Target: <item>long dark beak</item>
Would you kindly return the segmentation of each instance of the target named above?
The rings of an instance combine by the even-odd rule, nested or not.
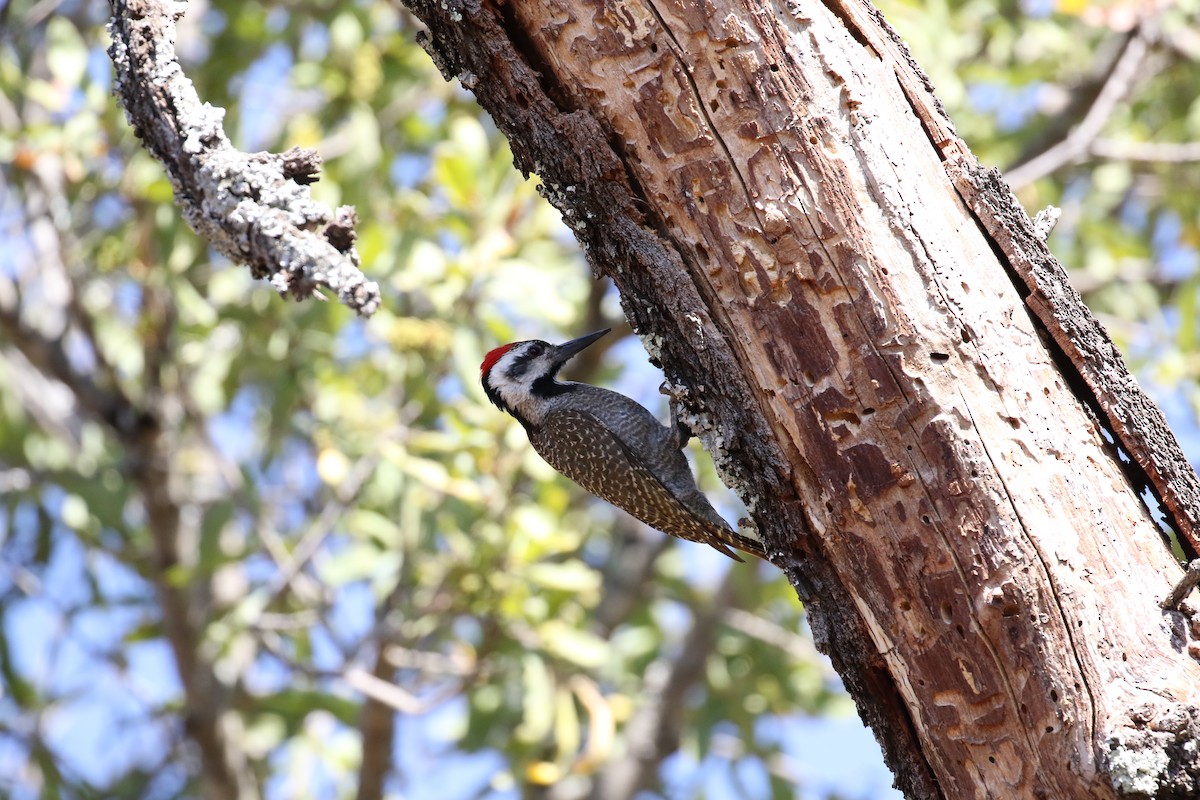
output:
[[[556,346],[555,359],[556,365],[560,367],[566,363],[572,357],[588,347],[609,332],[609,328],[588,334]]]

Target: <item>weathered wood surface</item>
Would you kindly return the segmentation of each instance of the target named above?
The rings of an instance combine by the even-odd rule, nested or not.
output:
[[[857,2],[588,2],[426,3],[409,3],[430,28],[425,44],[442,70],[473,90],[511,140],[518,167],[537,172],[600,272],[614,278],[631,321],[696,414],[692,420],[729,482],[746,501],[776,563],[787,570],[810,612],[814,631],[879,737],[902,790],[917,797],[1112,797],[1132,754],[1172,746],[1177,757],[1195,724],[1200,668],[1184,651],[1181,618],[1157,608],[1180,569],[1079,396],[1043,323],[1031,315],[989,232],[967,206],[951,178],[974,163],[933,100],[914,105],[915,93],[931,91],[878,16]],[[1164,764],[1155,776],[1158,797],[1187,797],[1187,772]],[[1147,744],[1140,737],[1159,720],[1184,716],[1182,727]]]

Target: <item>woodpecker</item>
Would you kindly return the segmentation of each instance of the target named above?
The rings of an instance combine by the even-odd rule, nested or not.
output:
[[[515,417],[525,429],[533,447],[551,466],[590,492],[615,505],[654,528],[683,539],[708,544],[729,557],[742,561],[731,547],[765,558],[761,543],[733,531],[698,488],[682,450],[691,434],[672,410],[673,426],[662,425],[645,407],[621,394],[589,384],[557,381],[558,371],[573,357],[609,332],[607,328],[555,346],[540,339],[510,343],[489,351],[481,365],[481,381],[486,395],[497,407]]]

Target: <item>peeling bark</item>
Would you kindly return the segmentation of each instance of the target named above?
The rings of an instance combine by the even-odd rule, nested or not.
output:
[[[1104,420],[1159,493],[1173,522],[1195,546],[1195,476],[1157,413],[1070,287],[1004,186],[979,167],[941,110],[926,79],[875,10],[860,2],[506,2],[409,1],[429,29],[421,41],[445,75],[461,79],[509,137],[518,168],[537,173],[598,272],[614,279],[630,322],[686,400],[698,432],[727,481],[746,503],[775,563],[786,571],[809,612],[816,642],[828,653],[879,740],[900,787],[909,797],[1102,798],[1137,792],[1163,798],[1195,796],[1200,759],[1186,747],[1200,699],[1200,665],[1189,655],[1184,615],[1159,608],[1180,568],[1097,420]],[[1152,728],[1163,717],[1183,720],[1170,734]]]

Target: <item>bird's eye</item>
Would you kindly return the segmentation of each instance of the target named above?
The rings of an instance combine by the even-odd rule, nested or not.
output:
[[[546,349],[546,344],[539,342],[533,342],[521,351],[513,361],[507,372],[510,377],[514,379],[518,379],[525,374],[532,362],[542,355]]]

